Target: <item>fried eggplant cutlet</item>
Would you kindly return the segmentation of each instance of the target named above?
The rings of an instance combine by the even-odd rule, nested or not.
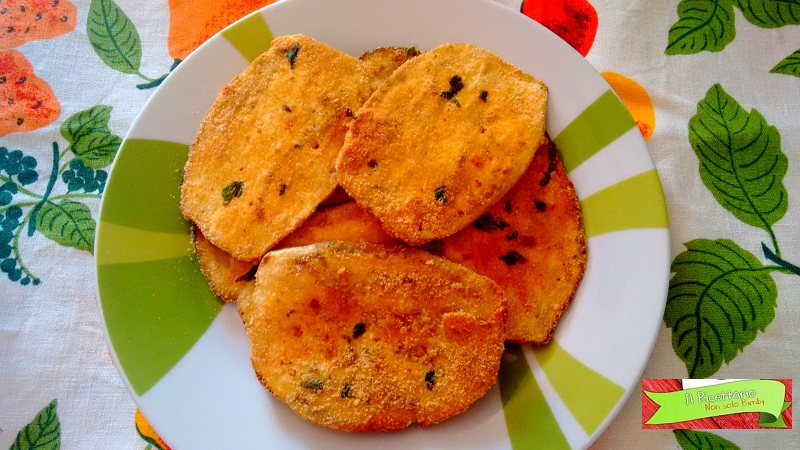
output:
[[[347,203],[317,211],[296,230],[275,245],[274,249],[306,245],[319,242],[338,240],[352,242],[365,242],[379,244],[398,244],[400,241],[388,235],[381,227],[377,219],[351,200]],[[201,268],[213,292],[226,302],[235,302],[247,282],[255,278],[258,261],[243,261],[235,258],[215,246],[196,229],[195,236],[195,246]]]
[[[225,302],[235,302],[246,283],[255,278],[255,272],[259,259],[248,261],[236,259],[230,254],[217,247],[206,238],[196,226],[194,230],[193,241],[199,264],[212,292]]]
[[[191,146],[181,193],[181,209],[186,218],[194,222],[204,236],[221,249],[241,260],[258,259],[275,244],[299,226],[336,187],[335,161],[354,113],[371,94],[371,79],[362,62],[333,48],[302,35],[276,37],[268,51],[257,57],[245,71],[225,86],[206,115]]]
[[[394,71],[407,61],[422,53],[414,47],[409,48],[401,47],[380,47],[364,53],[359,59],[365,64],[367,72],[370,73],[373,79],[373,91],[378,89],[389,77]]]
[[[437,245],[445,258],[464,265],[500,284],[507,301],[508,316],[505,340],[543,345],[550,340],[558,320],[571,301],[583,276],[587,254],[586,242],[579,202],[573,186],[563,167],[557,150],[549,139],[537,152],[529,168],[512,190],[487,212],[463,230],[443,240]]]
[[[412,245],[417,245],[453,234],[476,219],[508,192],[526,169],[544,135],[547,94],[546,86],[488,51],[472,45],[450,43],[423,53],[400,66],[357,112],[337,161],[338,182],[354,199],[377,217],[389,233]]]
[[[237,304],[251,342],[251,360],[260,382],[301,417],[323,426],[352,431],[397,430],[412,424],[431,425],[463,411],[495,383],[503,347],[504,302],[500,289],[493,281],[459,265],[414,248],[334,241],[268,252],[260,263],[255,282],[247,285]]]

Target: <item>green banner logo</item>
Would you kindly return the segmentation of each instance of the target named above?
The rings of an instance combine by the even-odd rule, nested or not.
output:
[[[645,424],[654,425],[665,424],[738,413],[755,412],[761,413],[758,425],[768,427],[787,427],[780,414],[790,406],[791,402],[784,402],[786,386],[780,382],[773,380],[743,380],[723,384],[663,393],[646,391],[643,392],[660,407]]]

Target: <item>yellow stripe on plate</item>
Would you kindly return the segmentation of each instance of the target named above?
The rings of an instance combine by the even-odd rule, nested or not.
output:
[[[232,26],[225,29],[221,32],[222,36],[234,46],[247,60],[251,62],[270,47],[273,35],[261,13],[256,12],[246,17]]]
[[[584,221],[585,230],[587,238],[610,232],[630,229],[649,228],[668,228],[668,220],[663,192],[656,169],[652,169],[605,188],[583,199],[581,205]]]
[[[534,377],[520,344],[507,343],[500,367],[499,380],[503,409],[510,441],[514,450],[543,449],[570,449],[569,444]]]
[[[587,434],[591,435],[609,414],[625,392],[624,388],[601,375],[574,357],[556,342],[552,341],[544,347],[535,348],[533,352],[536,359],[553,387],[563,402]]]
[[[99,228],[104,245],[99,247],[96,257],[98,265],[129,263],[152,261],[183,257],[192,253],[191,235],[187,233],[180,234],[149,231],[106,222],[102,222]]]

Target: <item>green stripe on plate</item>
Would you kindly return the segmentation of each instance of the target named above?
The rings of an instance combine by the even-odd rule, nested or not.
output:
[[[189,225],[180,214],[180,185],[182,181],[183,171],[188,155],[189,145],[159,140],[135,139],[126,139],[123,144],[116,159],[115,166],[124,167],[125,170],[113,171],[104,195],[103,207],[101,211],[101,221],[138,229],[166,233],[185,234],[189,232]]]
[[[610,232],[630,229],[645,228],[668,228],[668,220],[665,202],[659,178],[656,170],[652,169],[605,188],[581,200],[581,208],[583,213],[586,238]]]
[[[504,414],[512,448],[516,450],[531,449],[570,449],[569,445],[533,375],[520,345],[507,343],[505,352],[502,358],[499,375],[499,382]]]
[[[221,32],[222,36],[234,46],[247,60],[251,62],[262,53],[269,48],[273,37],[272,33],[263,17],[260,13],[254,13],[238,22],[233,26],[226,28]]]
[[[127,264],[98,264],[98,285],[104,318],[111,342],[122,369],[136,394],[141,396],[168,372],[191,348],[207,329],[222,307],[222,302],[210,291],[194,254],[179,258]]]
[[[99,226],[100,234],[99,240],[104,244],[99,246],[96,257],[97,265],[141,262],[176,258],[189,255],[193,250],[190,233],[175,234],[147,231],[114,224],[101,222]]]
[[[579,115],[552,140],[561,153],[565,170],[569,172],[593,155],[634,127],[635,123],[627,109],[612,90],[608,90]]]
[[[551,384],[559,396],[587,434],[591,435],[609,414],[625,392],[624,388],[599,374],[574,357],[556,342],[553,341],[546,346],[534,349],[534,355]]]

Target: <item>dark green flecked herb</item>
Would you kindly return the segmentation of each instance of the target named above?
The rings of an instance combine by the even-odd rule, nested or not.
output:
[[[223,205],[228,205],[234,197],[241,197],[243,192],[244,182],[242,181],[232,181],[229,185],[225,186],[222,190]]]
[[[539,201],[535,201],[535,208],[537,212],[544,212],[547,206],[548,205],[544,202]]]
[[[447,202],[447,199],[446,186],[439,186],[434,192],[435,201],[440,204],[443,204]]]
[[[255,279],[255,276],[258,269],[258,264],[255,264],[245,273],[236,279],[236,282],[246,281],[245,282]]]
[[[307,379],[300,382],[301,386],[308,389],[319,390],[323,389],[323,381],[318,379]]]
[[[448,100],[453,100],[456,94],[461,91],[464,87],[463,81],[461,77],[455,74],[449,81],[450,86],[450,90],[441,92],[440,95],[444,98]]]
[[[518,239],[519,235],[518,231],[514,230],[516,231],[514,231],[506,236],[506,239],[509,241]]]
[[[283,105],[282,108],[285,112],[290,113],[292,112],[291,108],[287,105]]]
[[[291,49],[287,50],[284,52],[286,57],[290,64],[290,68],[294,68],[296,58],[299,51],[299,43],[295,43],[292,47]]]
[[[351,387],[349,383],[344,383],[340,396],[342,397],[340,398],[346,398],[350,395],[349,394]]]
[[[366,328],[365,324],[360,322],[356,324],[353,328],[353,338],[357,338],[365,333],[366,329]]]
[[[527,259],[519,253],[517,251],[511,250],[504,255],[499,257],[505,264],[511,266],[523,262],[527,261]]]
[[[478,218],[477,220],[472,223],[473,227],[479,230],[487,232],[492,232],[500,230],[503,230],[511,225],[501,218],[496,218],[490,214],[486,213]]]
[[[435,384],[435,380],[436,374],[434,370],[433,370],[426,372],[425,379],[425,384],[428,390],[432,390]]]
[[[488,91],[484,90],[482,90],[479,95],[480,99],[485,102],[487,101],[488,95]]]
[[[542,179],[539,182],[540,186],[545,187],[550,183],[551,177],[552,172],[556,170],[557,156],[557,150],[554,145],[550,144],[548,147],[548,154],[549,162],[548,167],[544,174]]]
[[[413,47],[407,48],[406,53],[409,56],[417,56],[421,53],[416,47],[412,46]]]
[[[285,194],[287,186],[286,183],[281,183],[279,186],[279,196],[283,196]]]

